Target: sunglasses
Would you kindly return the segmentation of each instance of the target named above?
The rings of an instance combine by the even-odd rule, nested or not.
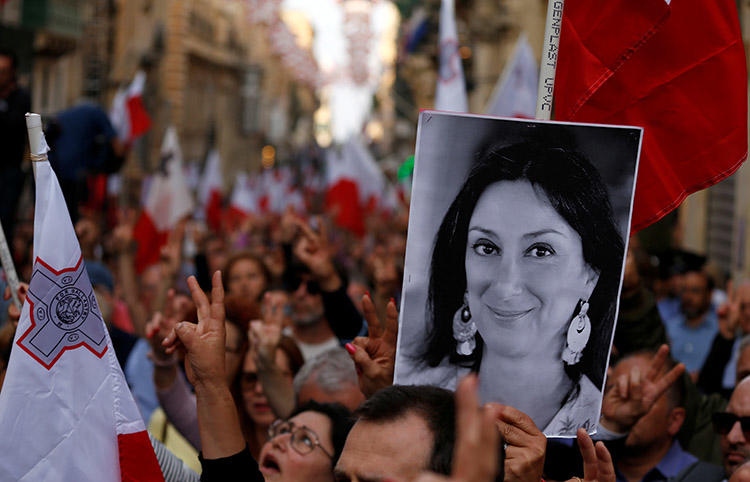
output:
[[[293,280],[291,284],[291,292],[297,291],[302,284],[305,284],[305,288],[308,294],[313,295],[321,294],[321,290],[317,282],[303,279],[298,277],[297,279]]]
[[[741,417],[729,412],[717,412],[712,415],[712,420],[715,432],[721,435],[727,435],[731,431],[735,424],[739,421],[745,438],[750,440],[750,417]]]

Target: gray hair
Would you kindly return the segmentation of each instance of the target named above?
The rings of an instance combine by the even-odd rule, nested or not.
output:
[[[299,395],[300,390],[310,381],[314,382],[327,393],[333,393],[348,385],[353,385],[358,386],[358,378],[354,363],[346,351],[343,348],[337,347],[326,351],[318,355],[304,364],[295,377],[293,383],[295,398]]]

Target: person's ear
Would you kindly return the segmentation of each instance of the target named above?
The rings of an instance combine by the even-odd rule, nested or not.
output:
[[[587,263],[584,269],[585,287],[585,299],[589,300],[598,282],[600,271],[589,265]]]
[[[667,430],[670,436],[676,436],[683,424],[686,416],[686,410],[682,407],[674,407],[671,411],[667,418]]]

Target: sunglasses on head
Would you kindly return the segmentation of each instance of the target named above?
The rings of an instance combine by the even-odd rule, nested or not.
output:
[[[741,417],[729,412],[717,412],[712,415],[712,420],[715,432],[721,435],[727,435],[731,431],[735,424],[739,421],[745,438],[750,439],[750,417]]]

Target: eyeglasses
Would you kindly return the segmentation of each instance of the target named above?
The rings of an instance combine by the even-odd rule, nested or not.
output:
[[[269,426],[268,431],[269,440],[284,434],[291,434],[290,446],[301,455],[305,455],[311,453],[317,445],[331,460],[333,457],[327,450],[323,448],[316,433],[305,426],[296,426],[293,422],[279,419],[275,421]]]
[[[741,417],[729,412],[717,412],[713,414],[712,419],[714,430],[720,435],[727,435],[731,431],[735,424],[739,421],[745,438],[750,440],[750,417]]]

